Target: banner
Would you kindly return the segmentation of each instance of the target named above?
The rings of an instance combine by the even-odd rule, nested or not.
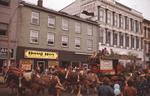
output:
[[[101,60],[100,63],[100,70],[103,71],[112,71],[113,69],[113,67],[112,60]]]

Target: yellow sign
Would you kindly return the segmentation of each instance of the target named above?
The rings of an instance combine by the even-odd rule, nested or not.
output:
[[[27,58],[32,58],[45,59],[57,59],[58,58],[58,54],[55,52],[49,52],[41,51],[29,50],[25,50],[25,55],[24,53],[26,59]]]

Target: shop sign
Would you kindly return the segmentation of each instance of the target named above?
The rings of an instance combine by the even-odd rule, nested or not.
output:
[[[101,72],[102,71],[112,71],[113,69],[113,67],[112,60],[101,60],[100,65]]]
[[[22,59],[24,60],[20,60],[20,64],[22,69],[25,70],[31,70],[32,69],[32,65],[33,61],[32,60],[28,60]]]
[[[27,58],[32,58],[45,59],[57,59],[58,58],[58,54],[55,52],[49,52],[43,51],[29,50],[25,50],[25,55],[24,53],[26,59]]]
[[[0,58],[4,59],[8,58],[8,48],[0,48]],[[13,58],[13,54],[14,52],[13,51],[15,50],[11,49],[10,48],[10,52],[11,58]]]

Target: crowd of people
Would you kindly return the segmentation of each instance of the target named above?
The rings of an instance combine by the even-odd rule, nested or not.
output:
[[[137,70],[133,73],[128,73],[128,75],[121,74],[121,75],[119,74],[111,76],[99,76],[98,78],[98,74],[95,73],[92,70],[88,69],[80,68],[74,67],[76,68],[69,68],[63,69],[68,72],[70,72],[68,71],[77,72],[77,74],[81,74],[81,72],[84,73],[85,77],[86,76],[92,77],[90,79],[88,78],[83,78],[85,79],[92,80],[93,78],[93,82],[97,83],[93,88],[93,90],[95,86],[96,89],[95,94],[97,94],[99,96],[149,96],[150,92],[149,87],[150,89],[150,73],[147,72],[149,71]],[[58,70],[62,68],[56,67],[51,67],[48,72],[53,73],[51,74],[58,73]],[[92,76],[94,75],[96,74],[96,78],[95,80]],[[67,78],[66,76],[65,79]],[[61,78],[60,81],[61,83]],[[96,82],[94,81],[97,80]]]
[[[112,76],[111,78],[105,77],[103,79],[103,84],[98,87],[98,96],[149,96],[150,94],[150,89],[149,91],[150,85],[150,74],[147,72],[143,72],[137,71],[134,73],[130,73],[126,76],[124,75]]]

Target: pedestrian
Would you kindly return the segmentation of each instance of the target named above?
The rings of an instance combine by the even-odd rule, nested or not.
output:
[[[110,79],[108,77],[104,77],[103,82],[103,84],[98,87],[98,96],[114,96],[114,91],[112,87],[110,85]]]
[[[134,83],[132,79],[129,79],[127,82],[127,84],[124,89],[123,94],[123,96],[137,96],[137,89],[133,86],[133,82]]]

